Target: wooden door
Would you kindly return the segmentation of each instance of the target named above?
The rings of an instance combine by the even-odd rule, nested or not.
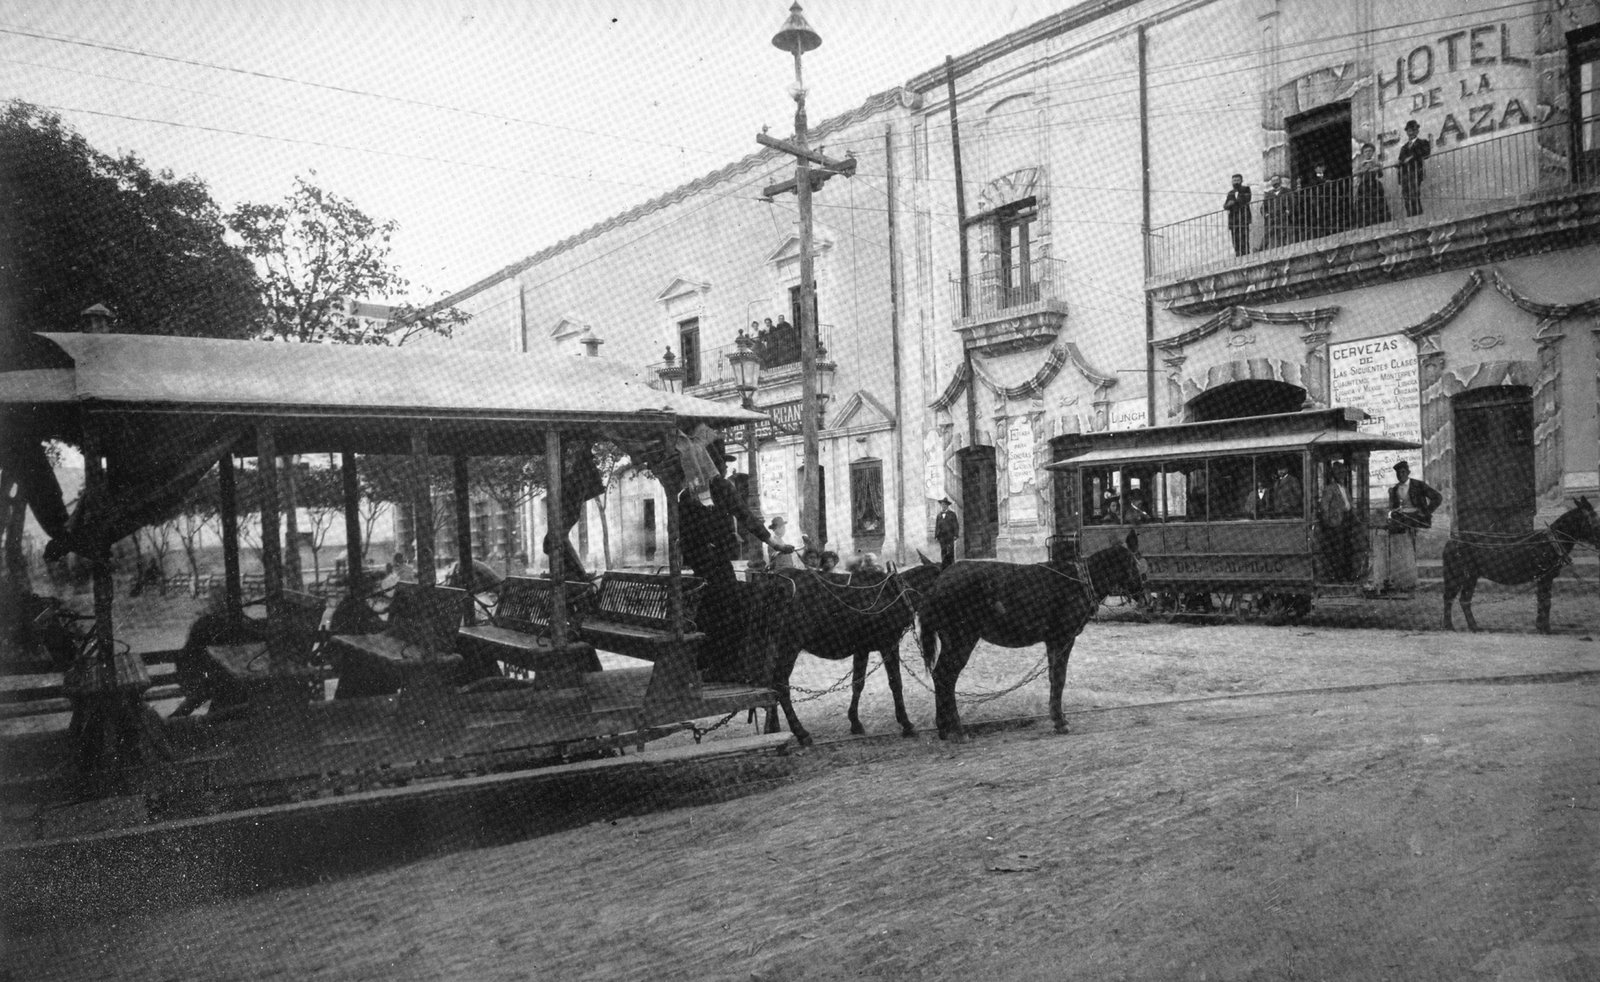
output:
[[[1452,399],[1455,427],[1454,504],[1457,528],[1464,531],[1495,533],[1521,533],[1533,530],[1536,507],[1531,389],[1519,386],[1505,386],[1466,391]]]
[[[990,446],[978,446],[959,451],[961,474],[962,502],[962,558],[993,558],[996,554],[996,541],[998,533],[998,511],[996,493],[996,462],[995,448]]]

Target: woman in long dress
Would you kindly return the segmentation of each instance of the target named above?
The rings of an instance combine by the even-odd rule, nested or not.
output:
[[[1357,226],[1366,226],[1388,222],[1390,215],[1382,182],[1383,166],[1376,160],[1374,144],[1364,143],[1361,150],[1361,155],[1355,166],[1356,187],[1355,192],[1355,217]]]

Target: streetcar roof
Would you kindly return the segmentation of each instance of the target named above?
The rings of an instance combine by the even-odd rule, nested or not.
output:
[[[1096,449],[1045,465],[1045,469],[1056,470],[1093,464],[1160,459],[1206,457],[1225,455],[1331,449],[1358,451],[1401,449],[1417,449],[1420,445],[1415,442],[1377,434],[1338,429],[1328,429],[1312,433],[1286,433],[1281,435],[1240,437],[1144,446]]]
[[[0,404],[182,409],[244,415],[414,416],[418,414],[534,421],[695,421],[723,425],[763,420],[765,416],[728,404],[655,389],[640,373],[612,360],[472,349],[452,345],[400,347],[279,343],[146,335],[38,333],[0,375]]]

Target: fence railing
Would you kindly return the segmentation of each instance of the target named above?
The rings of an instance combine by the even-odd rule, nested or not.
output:
[[[1420,182],[1394,164],[1363,171],[1358,157],[1351,177],[1276,191],[1255,188],[1247,225],[1220,210],[1153,229],[1148,235],[1149,276],[1158,279],[1242,265],[1257,253],[1282,253],[1301,243],[1359,230],[1399,228],[1493,211],[1530,196],[1597,182],[1593,168],[1570,169],[1564,158],[1546,149],[1555,136],[1564,147],[1567,127],[1563,124],[1556,133],[1551,127],[1522,129],[1434,153],[1423,162]]]
[[[686,380],[685,387],[731,385],[735,379],[728,355],[736,351],[736,344],[730,343],[699,351],[697,373]],[[777,343],[758,348],[758,353],[762,355],[762,375],[798,370],[801,357],[799,333],[795,330],[791,339],[778,339]],[[833,324],[818,324],[819,358],[832,351]],[[646,369],[651,379],[659,378],[657,374],[665,365],[664,361],[651,364]]]
[[[1062,300],[1055,272],[1056,262],[1047,258],[1035,258],[1024,264],[1017,264],[972,275],[964,282],[959,275],[952,275],[949,280],[951,309],[957,318],[985,318],[1003,315],[1009,311],[1020,311],[1043,301]]]

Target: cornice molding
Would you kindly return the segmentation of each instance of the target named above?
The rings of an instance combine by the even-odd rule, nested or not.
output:
[[[1211,313],[1247,302],[1258,304],[1276,303],[1344,291],[1375,283],[1391,282],[1600,242],[1600,189],[1589,188],[1518,204],[1487,213],[1421,226],[1348,234],[1280,258],[1252,262],[1213,273],[1156,282],[1146,288],[1154,301],[1179,314],[1197,315]]]

